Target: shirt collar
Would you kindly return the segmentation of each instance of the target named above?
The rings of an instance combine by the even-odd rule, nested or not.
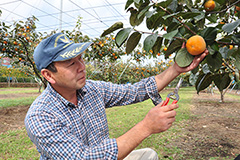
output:
[[[47,86],[46,90],[47,89],[51,92],[53,96],[61,102],[67,107],[74,108],[76,108],[76,106],[72,103],[67,100],[63,97],[52,87],[50,83],[49,82]],[[87,92],[87,91],[85,87],[84,88],[77,90],[77,94],[78,102],[82,100],[84,97],[84,96]]]

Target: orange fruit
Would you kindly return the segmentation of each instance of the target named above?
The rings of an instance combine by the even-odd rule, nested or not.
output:
[[[208,0],[204,5],[205,10],[208,11],[212,11],[215,7],[215,2],[212,0]]]
[[[167,47],[166,48],[165,46],[164,51],[167,51]]]
[[[229,45],[229,46],[230,51],[233,47],[233,45]]]
[[[187,51],[192,55],[198,55],[202,53],[203,53],[206,48],[206,43],[204,39],[200,36],[198,35],[196,35],[191,37],[187,40],[186,45]]]
[[[240,11],[240,7],[238,6],[236,6],[236,10],[239,11]]]
[[[220,24],[225,24],[225,22],[221,21]]]

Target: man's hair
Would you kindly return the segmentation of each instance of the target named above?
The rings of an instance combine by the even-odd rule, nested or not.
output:
[[[56,73],[57,72],[57,68],[55,67],[54,62],[53,62],[49,64],[46,69],[47,69],[52,72]]]

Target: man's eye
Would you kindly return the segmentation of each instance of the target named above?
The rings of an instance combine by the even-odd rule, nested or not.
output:
[[[68,66],[71,66],[75,64],[75,62],[73,62]]]

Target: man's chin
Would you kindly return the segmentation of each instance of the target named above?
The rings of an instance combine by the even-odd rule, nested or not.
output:
[[[78,83],[77,88],[80,89],[84,87],[86,83],[86,79],[84,78],[85,79],[78,80]]]

